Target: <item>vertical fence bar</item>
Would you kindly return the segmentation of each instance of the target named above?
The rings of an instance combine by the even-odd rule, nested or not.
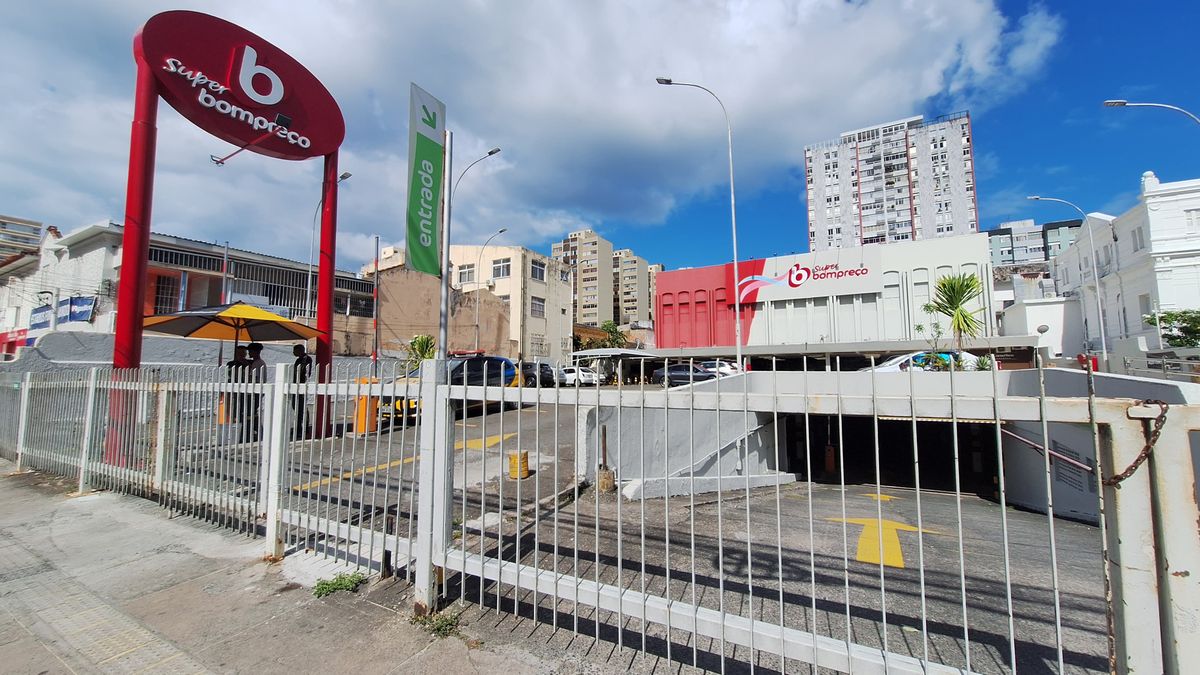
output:
[[[28,429],[29,405],[29,399],[32,386],[32,373],[26,372],[23,376],[22,380],[20,402],[20,410],[18,418],[17,451],[17,457],[16,468],[18,472],[23,470],[25,459]]]
[[[1016,647],[1014,613],[1011,576],[1007,506],[1007,492],[1000,408],[1000,397],[997,372],[998,368],[993,353],[991,373],[995,438],[996,448],[998,493],[1002,528],[1002,541],[1006,606],[1007,612],[1007,626],[1009,641],[1009,668],[1016,671]],[[1089,361],[1089,410],[1092,432],[1098,444],[1098,436],[1094,410],[1094,380]],[[1101,494],[1101,522],[1103,542],[1103,498]],[[1106,583],[1106,599],[1110,597]],[[1097,458],[1097,476],[1099,473],[1099,462]],[[1098,445],[1095,457],[1099,458]]]
[[[98,368],[90,368],[88,372],[87,385],[87,390],[85,398],[84,425],[80,448],[78,493],[83,494],[88,488],[88,477],[87,472],[94,420],[95,405],[98,376]]]
[[[1064,673],[1064,660],[1062,636],[1061,609],[1054,513],[1053,486],[1053,479],[1051,463],[1051,443],[1046,405],[1045,377],[1043,360],[1040,353],[1036,356],[1039,387],[1039,414],[1042,432],[1044,467],[1044,481],[1047,505],[1047,517],[1051,572],[1052,576],[1055,625],[1055,641],[1058,673]]]
[[[265,456],[260,456],[259,498],[265,505],[265,535],[270,556],[275,559],[283,558],[286,542],[280,532],[282,514],[280,509],[284,477],[283,458],[287,446],[288,427],[286,411],[287,399],[287,366],[280,364],[275,367],[274,385],[265,385],[263,427],[266,432]]]
[[[968,599],[966,582],[964,536],[963,529],[960,448],[959,439],[958,413],[955,383],[956,364],[955,358],[951,358],[949,375],[950,391],[951,425],[956,515],[957,535],[963,642],[966,670],[971,671],[970,632],[968,617]]]

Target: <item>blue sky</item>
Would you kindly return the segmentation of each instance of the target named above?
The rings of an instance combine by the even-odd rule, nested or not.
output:
[[[725,128],[717,104],[699,90],[656,85],[655,75],[702,83],[720,94],[734,122],[740,245],[742,259],[804,251],[803,147],[847,130],[919,113],[934,116],[968,108],[974,125],[981,220],[985,229],[1010,219],[1060,220],[1073,216],[1065,207],[1024,201],[1033,192],[1075,201],[1085,209],[1119,213],[1135,203],[1141,172],[1153,169],[1164,182],[1199,177],[1200,125],[1164,110],[1101,108],[1104,98],[1161,101],[1200,111],[1194,84],[1198,50],[1193,34],[1200,11],[1190,3],[1047,3],[982,0],[863,1],[613,0],[592,3],[454,2],[405,5],[351,0],[317,4],[215,0],[176,5],[221,16],[263,36],[304,63],[338,99],[348,126],[340,168],[354,173],[340,194],[338,267],[355,269],[372,254],[374,234],[388,244],[403,245],[409,82],[416,82],[446,103],[460,168],[496,145],[504,150],[471,170],[456,196],[453,241],[479,244],[500,226],[510,229],[499,241],[546,251],[570,230],[588,227],[670,269],[730,260]],[[7,46],[0,86],[8,95],[0,117],[0,213],[40,220],[66,231],[99,220],[122,220],[133,85],[132,34],[163,5],[145,0],[52,0],[0,5],[0,40]],[[285,162],[245,153],[221,168],[207,160],[231,149],[161,105],[153,229],[305,261],[320,181],[320,161]]]
[[[1059,39],[1035,76],[1029,78],[1021,90],[992,104],[970,108],[977,152],[977,176],[982,229],[992,229],[1003,221],[1033,218],[1038,224],[1078,217],[1068,206],[1026,201],[1026,195],[1054,196],[1074,202],[1087,212],[1100,211],[1118,215],[1136,204],[1142,172],[1152,170],[1163,182],[1200,178],[1200,126],[1182,114],[1160,109],[1111,109],[1100,107],[1105,99],[1172,103],[1200,115],[1196,69],[1200,61],[1200,43],[1194,37],[1200,6],[1189,3],[1147,3],[1075,2],[1055,4],[1053,10],[1063,21]],[[658,233],[618,224],[609,231],[615,240],[634,238],[639,249],[673,266],[711,264],[725,261],[730,243],[728,192],[717,190],[674,211]],[[805,209],[798,166],[793,175],[781,176],[765,190],[738,194],[739,255],[744,259],[807,251]],[[930,117],[956,111],[954,97],[937,95],[908,111]],[[682,247],[672,240],[671,232],[702,230],[717,249]],[[1010,17],[1027,11],[1029,3],[1005,2],[1000,6]],[[725,141],[719,129],[714,129],[714,144]]]

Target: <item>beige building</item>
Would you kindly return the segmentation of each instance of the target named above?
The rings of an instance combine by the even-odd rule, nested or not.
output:
[[[575,323],[598,327],[606,321],[615,320],[613,313],[613,302],[614,292],[612,266],[613,245],[591,229],[570,232],[567,238],[552,246],[552,257],[566,265],[574,281],[573,286],[575,301]]]
[[[412,337],[423,334],[436,337],[439,332],[440,294],[440,278],[398,266],[384,267],[381,261],[379,292],[380,314],[379,324],[381,353],[387,356],[403,356]],[[520,346],[509,339],[510,331],[506,304],[484,289],[465,293],[457,289],[451,289],[450,314],[448,325],[448,351],[473,350],[479,338],[478,348],[490,353],[517,359]],[[480,302],[476,321],[476,302]]]
[[[450,252],[452,270],[451,283],[454,288],[475,295],[474,291],[488,290],[509,307],[507,315],[510,341],[519,347],[513,357],[528,360],[561,361],[567,359],[572,350],[570,313],[571,299],[569,275],[563,265],[547,256],[522,247],[505,246],[451,245]]]
[[[650,293],[648,264],[645,259],[638,256],[630,249],[621,249],[613,253],[612,269],[614,293],[613,315],[615,321],[620,325],[627,325],[634,322],[649,321],[653,297]]]

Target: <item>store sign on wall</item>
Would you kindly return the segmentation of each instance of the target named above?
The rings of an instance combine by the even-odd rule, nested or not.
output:
[[[738,264],[741,282],[738,286],[740,299],[744,303],[784,299],[878,293],[882,292],[882,273],[879,251],[874,247],[862,247],[850,250],[822,252],[748,261]],[[734,277],[733,266],[730,262],[726,267],[727,286],[732,286]]]
[[[233,144],[261,154],[282,159],[301,160],[329,154],[339,147],[346,133],[342,114],[331,94],[303,65],[259,36],[236,25],[210,15],[183,10],[163,12],[149,19],[134,39],[134,57],[149,66],[157,79],[161,96],[185,118],[210,133]]]

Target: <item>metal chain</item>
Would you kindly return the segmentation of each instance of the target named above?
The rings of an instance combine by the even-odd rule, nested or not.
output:
[[[1158,439],[1165,424],[1165,420],[1169,405],[1163,400],[1142,400],[1139,405],[1158,405],[1161,410],[1155,419],[1148,439],[1144,447],[1128,468],[1118,474],[1103,480],[1103,485],[1111,487],[1117,486],[1132,475],[1149,457]]]

